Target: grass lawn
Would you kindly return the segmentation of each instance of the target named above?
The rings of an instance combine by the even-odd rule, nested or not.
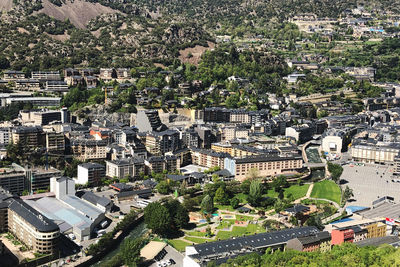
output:
[[[204,232],[193,231],[189,232],[186,232],[186,235],[190,236],[205,237],[206,235],[206,233]]]
[[[192,244],[181,240],[168,240],[168,243],[172,246],[177,250],[181,252],[185,251],[186,246],[188,246]]]
[[[222,240],[224,239],[228,239],[235,236],[251,235],[257,233],[261,233],[265,232],[265,229],[259,225],[254,224],[250,224],[246,227],[238,226],[234,226],[232,229],[232,231],[220,231],[218,232],[216,237]]]
[[[305,196],[307,192],[310,185],[309,184],[305,184],[300,186],[298,185],[293,185],[289,187],[284,189],[284,194],[285,198],[290,194],[292,195],[294,199],[298,199]],[[269,189],[267,195],[265,195],[274,198],[278,197],[278,193],[273,189]]]
[[[313,191],[312,189],[311,196],[313,198],[321,198],[330,200],[335,202],[339,204],[340,206],[341,200],[341,190],[339,186],[334,182],[329,180],[325,180],[314,184]]]
[[[236,215],[236,220],[245,221],[249,221],[254,219],[254,217],[250,216],[240,215]]]
[[[191,237],[187,236],[185,237],[184,238],[184,239],[194,243],[198,243],[199,244],[204,243],[208,240],[207,239],[195,237]],[[207,241],[211,241],[213,240],[209,240]]]
[[[233,224],[235,223],[235,220],[222,220],[222,222],[215,228],[217,229],[221,229],[228,228]]]
[[[234,211],[234,209],[229,205],[218,205],[216,204],[213,206],[219,210],[221,210]]]

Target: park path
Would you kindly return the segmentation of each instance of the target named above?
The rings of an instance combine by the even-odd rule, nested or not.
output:
[[[310,196],[314,186],[314,183],[311,183],[305,196],[294,201],[295,204],[297,204],[301,203],[302,200],[310,198]]]

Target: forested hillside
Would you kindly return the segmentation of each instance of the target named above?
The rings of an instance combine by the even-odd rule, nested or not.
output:
[[[197,47],[193,52],[208,50],[214,46],[216,35],[225,35],[240,36],[252,34],[260,34],[267,36],[275,32],[280,39],[282,35],[280,31],[283,22],[297,14],[310,12],[322,17],[339,17],[343,11],[361,5],[364,1],[348,0],[292,0],[272,1],[250,0],[151,0],[122,0],[2,0],[0,6],[1,13],[0,20],[0,69],[11,68],[28,72],[33,69],[59,69],[70,66],[95,67],[110,65],[131,67],[141,65],[151,65],[157,63],[168,65],[181,56],[180,52],[187,48]],[[369,7],[375,7],[395,11],[399,1],[377,0],[373,2],[367,1]]]

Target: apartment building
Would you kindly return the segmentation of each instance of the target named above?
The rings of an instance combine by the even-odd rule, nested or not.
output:
[[[69,90],[68,83],[64,81],[53,80],[51,81],[46,81],[45,87],[45,91],[56,92],[68,92]]]
[[[16,103],[24,103],[24,104],[28,103],[34,105],[32,106],[45,107],[56,106],[60,106],[61,101],[61,97],[10,97],[5,99],[5,105],[10,105]]]
[[[26,78],[25,74],[21,71],[8,70],[3,72],[3,79],[6,81],[12,81],[21,80]]]
[[[105,166],[102,165],[97,163],[84,163],[79,165],[78,166],[77,173],[77,177],[76,184],[87,184],[91,186],[100,184],[102,179],[106,176]]]
[[[31,78],[34,79],[38,80],[42,82],[47,81],[57,81],[61,80],[61,77],[59,71],[34,71],[32,72],[31,73]]]
[[[26,126],[20,126],[12,129],[12,140],[13,144],[21,143],[23,146],[27,147],[32,150],[43,146],[44,144],[44,135],[42,127],[38,126],[34,126],[30,127]]]
[[[249,135],[249,130],[245,128],[241,128],[236,126],[227,126],[221,128],[221,140],[224,141],[230,141],[236,139],[248,139]]]
[[[158,156],[163,155],[168,152],[172,152],[177,150],[181,148],[180,136],[178,131],[172,130],[168,130],[161,132],[153,132],[147,133],[146,138],[145,146],[148,152],[153,155]]]
[[[0,146],[6,146],[11,143],[12,139],[11,127],[1,127],[0,130]]]
[[[153,173],[151,172],[158,173],[162,173],[165,169],[169,172],[173,172],[177,171],[180,167],[180,161],[178,157],[171,155],[167,155],[163,156],[154,156],[149,158],[145,160],[146,169],[146,173]]]
[[[50,189],[50,179],[53,177],[60,177],[61,175],[61,171],[52,167],[47,169],[45,168],[36,167],[32,169],[28,168],[25,168],[25,172],[26,182],[25,189],[29,191],[30,193],[34,193],[38,191],[38,190],[42,190],[49,191]]]
[[[241,109],[237,109],[235,110],[231,110],[230,117],[230,122],[233,123],[250,123],[251,118],[250,117],[249,112],[246,110]]]
[[[138,157],[134,157],[132,158],[126,159],[122,159],[110,161],[106,161],[106,176],[111,177],[111,178],[116,177],[119,179],[127,177],[132,177],[135,179],[140,177],[140,175],[145,173],[145,164],[144,159]]]
[[[60,234],[60,229],[54,222],[43,215],[22,201],[14,199],[8,207],[8,230],[29,248],[38,253],[45,254],[55,254],[58,248],[57,246]]]
[[[136,127],[138,128],[139,132],[143,132],[160,131],[166,130],[166,126],[162,124],[157,110],[139,110],[136,117]]]
[[[230,155],[226,153],[214,152],[216,151],[204,149],[191,148],[191,150],[192,164],[193,164],[209,168],[213,167],[218,166],[222,169],[226,168],[225,167],[225,158],[230,157]]]
[[[242,181],[249,177],[250,170],[255,169],[260,177],[273,176],[279,175],[285,173],[295,173],[302,169],[303,165],[303,161],[301,156],[295,155],[291,156],[289,155],[285,156],[271,155],[262,155],[258,156],[253,156],[242,158],[234,158],[226,157],[224,163],[224,168],[228,170],[235,175],[235,179]]]
[[[325,231],[324,232],[320,232],[313,235],[302,237],[295,238],[288,241],[287,244],[286,248],[289,249],[298,250],[296,251],[313,252],[318,251],[325,252],[330,250],[331,248],[331,237],[329,232]]]
[[[21,195],[22,193],[26,188],[27,181],[26,180],[25,169],[17,164],[13,163],[11,166],[2,168],[0,170],[0,187],[6,189],[12,193],[12,194]]]
[[[41,125],[39,126],[47,125],[53,122],[60,122],[64,123],[69,122],[69,118],[70,116],[69,112],[67,108],[63,108],[59,110],[49,110],[45,109],[37,110],[21,110],[19,113],[19,118],[22,123],[22,124],[35,125]]]
[[[50,153],[64,154],[65,150],[65,137],[63,132],[57,132],[53,130],[46,130],[45,133],[45,143],[47,151]]]
[[[25,79],[21,80],[16,80],[15,83],[15,89],[21,91],[39,91],[40,89],[40,85],[39,80],[33,79]]]
[[[351,148],[351,155],[353,160],[360,162],[368,163],[385,164],[393,164],[397,155],[398,155],[400,151],[400,147],[398,143],[383,142],[377,141],[379,142],[368,142],[364,140],[355,140]]]
[[[81,139],[73,139],[70,143],[71,151],[73,155],[73,156],[82,161],[94,159],[106,159],[107,155],[107,141],[105,140],[101,140]]]

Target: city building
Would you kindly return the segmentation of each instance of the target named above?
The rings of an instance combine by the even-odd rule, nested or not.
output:
[[[63,93],[64,92],[68,92],[69,90],[69,88],[67,82],[63,81],[53,80],[49,81],[46,81],[45,87],[45,91],[54,92],[59,92]]]
[[[107,141],[105,140],[100,140],[80,139],[75,139],[71,140],[70,145],[73,156],[82,161],[93,159],[106,159],[107,155],[106,146],[107,148]]]
[[[57,81],[61,80],[61,77],[59,71],[34,71],[32,72],[31,73],[31,78],[34,79],[41,81],[39,82],[52,81]]]
[[[288,241],[295,238],[307,236],[319,233],[318,229],[315,227],[301,227],[297,228],[288,229],[272,232],[246,236],[242,236],[230,239],[212,242],[208,242],[186,247],[185,256],[183,262],[183,267],[195,267],[206,266],[208,262],[216,261],[220,264],[225,262],[230,258],[240,255],[243,255],[256,252],[260,253],[264,253],[267,248],[271,248],[272,251],[280,249],[283,250]]]
[[[147,168],[146,174],[147,173],[153,173],[151,172],[157,173],[161,173],[165,170],[169,172],[174,172],[180,169],[180,161],[178,157],[171,155],[166,155],[164,156],[156,156],[150,157],[144,161]]]
[[[83,200],[75,196],[75,185],[74,180],[67,177],[54,178],[51,179],[51,192],[55,193],[55,198],[53,197],[46,196],[36,199],[30,199],[23,201],[39,212],[43,214],[59,226],[60,232],[66,235],[72,234],[76,237],[76,241],[79,242],[90,239],[91,235],[99,224],[105,220],[105,212],[86,200]]]
[[[8,230],[30,249],[37,253],[46,254],[55,254],[58,249],[58,242],[60,234],[60,228],[50,219],[31,207],[21,200],[15,199],[10,204],[8,207]]]
[[[175,130],[166,130],[161,132],[151,132],[147,133],[146,138],[145,146],[148,152],[152,155],[158,156],[163,155],[168,152],[173,152],[181,148],[181,142],[179,132]]]
[[[39,80],[33,79],[25,79],[21,80],[16,80],[15,83],[15,89],[21,91],[39,91],[40,89],[40,85]]]
[[[80,198],[90,203],[94,206],[103,211],[104,212],[110,212],[113,205],[112,201],[109,199],[105,197],[102,197],[98,196],[92,192],[90,191],[85,191],[85,193]]]
[[[385,142],[368,140],[357,139],[353,141],[351,148],[351,153],[352,159],[359,162],[381,164],[392,164],[395,162],[395,158],[399,154],[400,150],[400,145],[397,143]]]
[[[88,184],[89,186],[98,185],[100,184],[102,179],[105,178],[106,174],[105,170],[105,166],[102,165],[97,163],[84,163],[79,165],[78,164],[77,175],[76,184]]]
[[[0,169],[0,187],[6,189],[12,193],[12,194],[21,195],[22,193],[26,188],[26,180],[25,169],[17,164],[13,163],[11,166],[5,167]]]
[[[24,79],[26,78],[25,74],[21,71],[7,70],[3,72],[3,80],[8,81],[14,81]]]
[[[40,190],[43,191],[49,191],[50,189],[50,179],[54,177],[60,177],[62,172],[54,168],[45,169],[45,168],[36,167],[31,169],[29,168],[25,168],[26,184],[25,188],[29,193],[34,193]]]
[[[299,237],[289,240],[286,247],[287,249],[291,249],[299,251],[310,252],[318,251],[325,252],[330,250],[331,248],[331,237],[329,233],[330,232],[325,231],[323,232],[319,232],[313,235],[301,237]]]
[[[4,101],[6,101],[5,105],[17,104],[15,103],[31,104],[34,106],[43,107],[47,107],[56,106],[56,107],[60,106],[61,101],[61,97],[9,97]]]
[[[231,173],[235,175],[235,179],[241,181],[245,180],[252,172],[252,170],[255,170],[254,175],[261,177],[272,176],[276,176],[282,174],[296,173],[303,168],[303,162],[302,157],[297,155],[289,156],[259,155],[261,156],[253,156],[242,158],[225,158],[224,163],[224,168],[226,169]]]
[[[162,124],[157,110],[140,110],[137,112],[136,119],[136,128],[137,126],[139,132],[144,132],[161,131],[166,130],[166,125]]]
[[[143,158],[136,157],[132,157],[134,158],[116,160],[110,161],[106,161],[106,176],[111,177],[111,178],[116,177],[119,179],[127,177],[138,178],[140,177],[140,175],[145,173],[145,163]]]

